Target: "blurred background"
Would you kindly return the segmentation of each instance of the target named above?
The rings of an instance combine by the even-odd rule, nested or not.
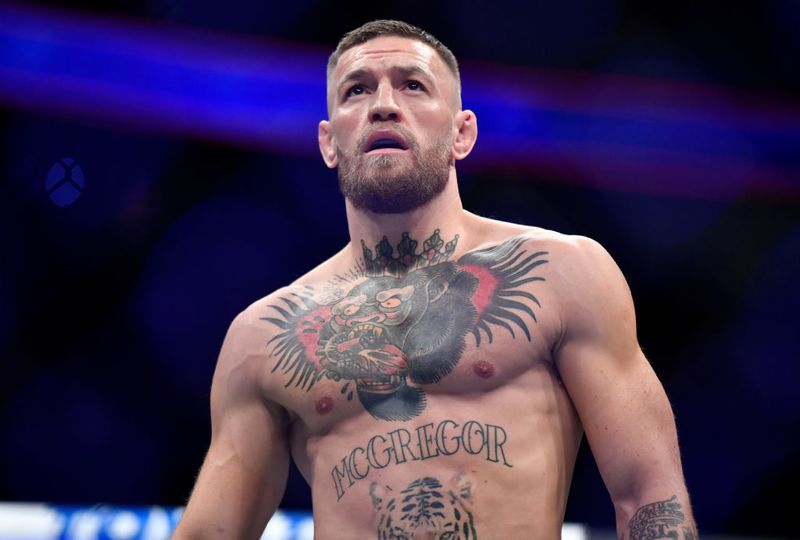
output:
[[[341,35],[372,18],[400,18],[431,31],[454,51],[462,66],[464,106],[476,112],[481,133],[474,153],[458,170],[465,208],[485,216],[594,237],[606,246],[628,278],[637,307],[640,341],[670,396],[676,415],[687,480],[701,534],[797,537],[797,487],[800,483],[800,327],[800,1],[764,0],[758,2],[590,0],[508,2],[493,0],[379,2],[152,0],[0,3],[0,500],[79,505],[184,505],[209,441],[208,390],[219,347],[230,321],[251,302],[291,282],[349,241],[335,173],[324,168],[316,146],[316,123],[325,117],[325,61]],[[612,530],[613,508],[587,448],[579,455],[566,520]],[[309,489],[293,469],[282,508],[310,509]]]

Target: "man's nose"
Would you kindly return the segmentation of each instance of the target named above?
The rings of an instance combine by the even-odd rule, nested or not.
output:
[[[394,88],[387,84],[382,84],[376,89],[369,113],[371,121],[398,121],[400,116],[400,110],[395,100],[394,92]]]

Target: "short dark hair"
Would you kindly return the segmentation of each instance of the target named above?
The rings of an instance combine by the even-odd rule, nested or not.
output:
[[[341,56],[346,50],[381,36],[396,36],[408,38],[425,43],[435,50],[453,74],[457,82],[457,88],[460,88],[460,74],[457,59],[448,47],[431,34],[420,28],[402,21],[382,19],[371,21],[345,34],[338,43],[336,48],[330,56],[327,65],[327,76],[329,80]]]

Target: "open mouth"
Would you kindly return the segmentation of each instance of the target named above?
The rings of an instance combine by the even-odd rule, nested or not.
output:
[[[376,150],[393,149],[402,150],[406,149],[397,141],[390,139],[383,138],[376,141],[369,147],[368,152],[371,152]]]
[[[407,150],[408,147],[404,140],[400,136],[393,133],[377,133],[369,138],[366,148],[366,153],[384,153],[401,152]]]

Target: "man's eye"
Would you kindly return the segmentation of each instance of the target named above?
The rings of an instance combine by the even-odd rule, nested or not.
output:
[[[364,92],[364,87],[360,85],[356,85],[352,87],[346,92],[346,97],[350,97],[363,94]]]
[[[422,84],[417,81],[409,81],[406,86],[410,90],[415,91],[419,91],[423,90],[423,88]]]

